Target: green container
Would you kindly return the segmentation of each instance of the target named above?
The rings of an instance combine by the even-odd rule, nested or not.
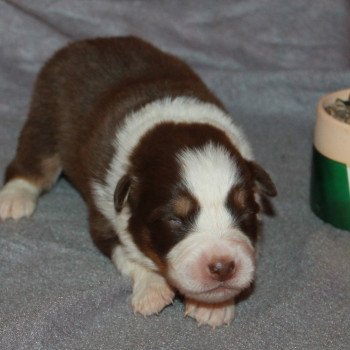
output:
[[[350,168],[346,166],[346,164],[335,161],[324,156],[314,147],[313,150],[312,166],[311,183],[311,208],[316,215],[325,221],[340,229],[350,230]]]
[[[312,162],[311,183],[311,194],[310,198],[312,211],[320,218],[338,228],[350,231],[350,124],[337,120],[326,112],[325,107],[331,104],[338,98],[345,100],[349,99],[350,89],[335,92],[327,95],[320,99],[317,108],[317,116],[315,128],[314,143]]]

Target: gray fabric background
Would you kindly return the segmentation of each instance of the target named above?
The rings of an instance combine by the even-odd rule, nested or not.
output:
[[[198,328],[194,320],[183,317],[184,307],[178,300],[159,315],[147,319],[133,315],[128,300],[132,284],[117,272],[110,262],[95,249],[90,240],[84,203],[77,193],[63,178],[50,193],[42,197],[35,215],[17,223],[10,221],[0,224],[0,350],[39,349],[254,349],[350,349],[350,233],[333,228],[316,218],[311,212],[308,204],[311,149],[316,102],[324,93],[350,86],[350,3],[346,0],[294,0],[188,1],[36,0],[0,1],[0,173],[15,153],[16,139],[27,113],[33,81],[42,63],[57,49],[71,40],[96,36],[132,34],[138,35],[183,58],[196,70],[224,102],[238,123],[242,125],[253,145],[258,159],[271,173],[280,193],[275,202],[276,218],[266,218],[255,291],[252,295],[237,306],[235,322],[214,331],[207,327]]]

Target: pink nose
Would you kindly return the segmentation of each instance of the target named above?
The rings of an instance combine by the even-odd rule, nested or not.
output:
[[[221,259],[222,260],[217,260],[209,264],[208,267],[212,278],[219,281],[225,281],[231,279],[233,276],[235,268],[235,264],[234,261]]]

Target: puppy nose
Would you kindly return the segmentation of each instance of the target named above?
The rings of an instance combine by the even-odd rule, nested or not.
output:
[[[220,281],[224,281],[229,280],[233,276],[235,268],[235,264],[234,261],[224,260],[218,260],[213,262],[208,265],[210,273],[213,279]]]

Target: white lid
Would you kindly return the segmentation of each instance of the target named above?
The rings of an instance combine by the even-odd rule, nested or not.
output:
[[[341,121],[328,114],[325,109],[325,107],[331,105],[338,98],[345,100],[349,99],[350,89],[346,89],[323,96],[320,100],[317,106],[317,116],[315,129],[314,142],[315,147],[320,153],[329,158],[339,162],[344,163],[350,166],[350,124]]]

